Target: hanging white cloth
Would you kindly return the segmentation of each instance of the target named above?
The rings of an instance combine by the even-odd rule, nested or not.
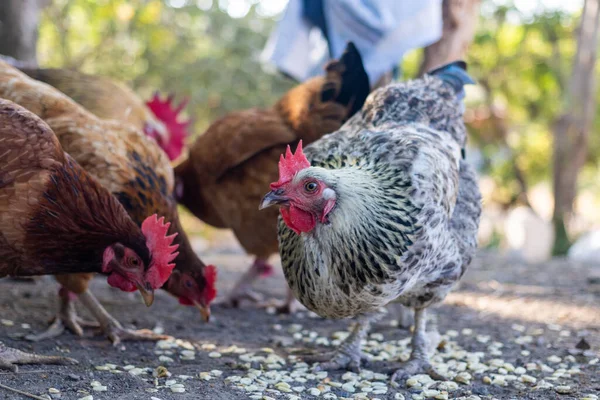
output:
[[[323,67],[330,57],[330,53],[335,58],[340,57],[348,41],[353,41],[362,56],[371,84],[375,82],[383,75],[398,65],[407,51],[428,45],[440,39],[442,32],[442,0],[323,0],[323,11],[326,23],[329,42],[324,37],[320,29],[304,19],[302,0],[289,0],[287,8],[281,20],[269,39],[261,57],[263,61],[273,62],[276,67],[299,81],[303,81],[310,77],[322,74]]]

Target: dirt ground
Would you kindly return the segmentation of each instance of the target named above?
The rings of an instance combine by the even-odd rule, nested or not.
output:
[[[77,366],[22,366],[18,373],[0,372],[0,383],[43,398],[78,399],[142,399],[273,399],[316,398],[309,389],[319,388],[321,398],[344,398],[399,399],[442,398],[487,399],[596,399],[600,391],[600,266],[587,266],[561,260],[530,266],[494,253],[481,252],[457,291],[435,310],[438,328],[444,341],[435,359],[458,372],[468,368],[470,378],[454,387],[432,386],[427,390],[420,386],[393,388],[384,377],[368,373],[357,379],[339,372],[315,376],[287,355],[295,348],[327,349],[323,346],[336,332],[348,330],[349,321],[327,321],[302,312],[294,316],[278,316],[245,304],[242,309],[213,308],[213,320],[203,325],[196,309],[181,306],[165,292],[158,293],[154,305],[147,310],[138,294],[125,294],[108,287],[103,278],[97,276],[92,285],[93,291],[109,312],[128,327],[159,329],[179,340],[161,343],[127,343],[116,347],[90,330],[83,338],[66,333],[55,341],[32,343],[19,339],[23,334],[44,329],[54,310],[57,285],[48,277],[33,283],[0,280],[0,338],[6,345],[44,354],[65,354],[80,361]],[[225,294],[250,261],[236,245],[202,247],[203,260],[218,265],[220,295]],[[368,345],[381,360],[386,358],[382,349],[395,349],[407,355],[409,331],[393,327],[394,314],[391,308],[390,313],[374,330]],[[283,298],[286,284],[279,268],[277,274],[261,281],[258,288],[265,296]],[[255,376],[261,374],[265,378],[274,375],[290,382],[289,386],[266,384]],[[169,370],[170,377],[153,378],[151,374],[161,364]],[[357,386],[354,392],[332,385],[329,381],[352,382]],[[0,399],[24,399],[28,398],[0,388]],[[378,372],[378,361],[364,365],[364,371]],[[471,369],[474,357],[486,371]],[[286,378],[292,369],[297,369],[297,381]],[[361,380],[378,380],[378,387]],[[92,385],[99,387],[107,391],[94,391]],[[510,376],[506,383],[501,375]]]

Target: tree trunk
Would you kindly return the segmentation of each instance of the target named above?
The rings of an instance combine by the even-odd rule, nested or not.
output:
[[[442,8],[443,18],[443,32],[440,40],[428,46],[424,50],[424,58],[420,68],[419,76],[435,68],[456,60],[464,59],[468,47],[473,40],[478,18],[480,0],[443,0]]]
[[[564,96],[564,113],[557,118],[553,128],[554,134],[554,165],[553,178],[555,203],[553,216],[553,220],[556,232],[553,254],[558,255],[565,254],[570,245],[566,227],[573,210],[573,205],[576,195],[578,174],[586,159],[589,132],[594,115],[596,87],[594,73],[597,55],[599,20],[600,22],[600,0],[585,0],[578,35],[577,51],[573,63],[571,76]]]
[[[48,0],[2,0],[0,7],[0,54],[11,56],[18,60],[30,63],[36,63],[36,49],[38,33],[39,14],[42,7],[47,4]]]

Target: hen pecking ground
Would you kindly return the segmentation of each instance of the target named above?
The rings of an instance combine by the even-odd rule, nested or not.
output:
[[[17,374],[0,371],[0,384],[48,399],[143,400],[170,399],[355,399],[600,399],[600,266],[586,266],[563,260],[532,266],[489,252],[480,252],[459,288],[436,311],[436,322],[443,339],[434,358],[435,367],[449,379],[444,382],[435,382],[424,376],[411,377],[401,388],[392,387],[385,375],[379,373],[387,360],[409,356],[409,332],[394,327],[393,310],[372,332],[364,349],[373,357],[360,373],[311,373],[310,368],[292,355],[296,350],[325,349],[343,338],[350,321],[327,321],[304,312],[291,316],[279,316],[247,306],[239,310],[213,308],[213,320],[207,325],[202,323],[196,309],[182,307],[166,293],[159,293],[153,306],[148,310],[136,295],[123,295],[110,288],[98,277],[91,288],[109,311],[122,322],[140,328],[163,330],[175,339],[156,343],[126,343],[116,348],[90,331],[82,339],[67,333],[53,342],[31,343],[18,339],[25,334],[42,330],[53,313],[56,284],[50,279],[41,279],[36,283],[0,280],[0,339],[7,345],[44,354],[65,354],[80,361],[78,366],[22,366]],[[203,251],[203,260],[219,266],[219,290],[226,294],[250,261],[231,241],[220,241],[220,245]],[[276,275],[261,281],[258,290],[284,297],[284,280],[279,269]],[[25,399],[29,398],[0,388],[0,399]]]

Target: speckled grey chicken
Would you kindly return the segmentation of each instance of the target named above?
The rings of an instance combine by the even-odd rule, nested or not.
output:
[[[463,86],[474,81],[467,75],[465,62],[456,62],[434,70],[421,79],[391,85],[373,92],[362,109],[339,130],[311,144],[303,151],[300,143],[294,155],[289,150],[279,163],[280,181],[271,184],[271,191],[264,198],[260,206],[280,205],[279,234],[280,252],[285,276],[297,299],[310,310],[325,318],[358,317],[358,323],[348,338],[333,355],[327,355],[319,369],[345,368],[356,369],[360,366],[360,342],[365,336],[374,313],[393,300],[416,310],[411,359],[399,369],[393,378],[418,373],[434,373],[429,362],[425,309],[442,300],[463,275],[477,248],[476,236],[481,212],[481,197],[474,171],[464,160],[466,130],[463,121]]]

